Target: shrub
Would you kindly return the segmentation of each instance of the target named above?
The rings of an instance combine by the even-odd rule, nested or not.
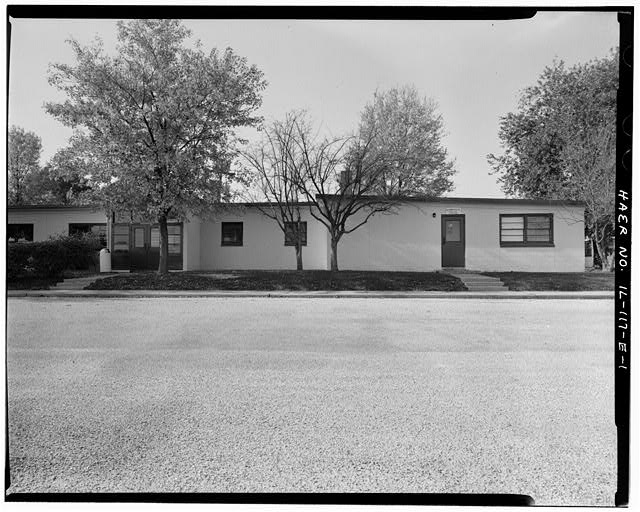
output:
[[[100,250],[102,246],[98,235],[93,233],[86,233],[86,234],[71,236],[60,236],[50,240],[62,244],[66,260],[66,264],[62,270],[85,270],[94,264],[93,255]]]
[[[7,258],[7,282],[22,279],[56,278],[61,276],[64,270],[79,270],[88,269],[93,262],[93,255],[102,247],[98,238],[92,235],[84,235],[82,236],[59,236],[46,241],[13,243],[8,245]]]

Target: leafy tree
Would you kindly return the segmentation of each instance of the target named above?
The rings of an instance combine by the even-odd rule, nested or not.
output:
[[[91,170],[72,145],[57,151],[46,165],[30,176],[29,186],[34,202],[40,204],[79,205],[93,203],[95,199],[91,194],[92,190],[89,183]]]
[[[508,195],[529,198],[576,200],[585,202],[585,224],[587,233],[592,238],[602,263],[607,261],[606,248],[612,239],[614,223],[616,99],[618,80],[618,51],[613,51],[608,57],[567,68],[562,61],[556,61],[544,70],[536,85],[524,89],[516,111],[501,118],[499,136],[505,152],[501,155],[488,155],[488,161],[499,178],[503,189]]]
[[[287,114],[284,121],[275,121],[264,130],[262,143],[242,153],[249,168],[249,179],[250,187],[246,193],[262,213],[276,222],[285,236],[289,235],[293,242],[296,256],[296,270],[303,270],[302,247],[304,235],[301,222],[301,210],[298,187],[299,169],[298,165],[301,161],[300,148],[296,139],[297,125],[301,114],[292,112]]]
[[[384,162],[384,174],[378,182],[378,192],[385,195],[412,196],[416,195],[437,197],[453,189],[452,177],[455,172],[453,161],[448,159],[447,151],[442,144],[444,129],[442,116],[437,111],[437,106],[434,100],[421,97],[414,86],[404,86],[379,93],[375,92],[372,102],[366,105],[361,115],[360,128],[361,139],[373,133],[374,137],[369,153],[371,158]]]
[[[167,222],[170,217],[186,221],[189,215],[209,215],[214,204],[223,199],[226,183],[233,178],[229,170],[235,144],[240,142],[235,133],[236,127],[256,125],[261,120],[253,114],[261,104],[261,92],[266,85],[261,72],[231,50],[204,52],[198,42],[191,48],[184,45],[191,32],[177,20],[135,20],[118,23],[117,56],[105,55],[100,39],[85,48],[73,39],[69,41],[76,58],[76,65],[55,64],[50,67],[49,82],[67,95],[64,103],[47,103],[46,110],[66,125],[76,128],[77,147],[82,149],[85,161],[92,169],[90,183],[107,211],[132,211],[141,218],[156,221],[160,226],[160,254],[159,273],[168,273],[168,241]]]
[[[310,123],[303,116],[297,115],[291,122],[293,143],[289,146],[296,149],[289,154],[289,161],[294,168],[291,174],[301,197],[310,203],[310,214],[325,226],[329,232],[331,248],[330,267],[332,271],[338,271],[338,245],[343,236],[353,232],[368,222],[372,216],[378,213],[394,213],[398,203],[395,196],[380,194],[380,181],[385,175],[385,168],[380,153],[373,150],[374,134],[363,132],[353,137],[319,138],[314,132]]]
[[[41,140],[34,132],[27,132],[22,127],[12,126],[9,131],[8,138],[8,200],[10,204],[17,205],[24,204],[30,201],[31,197],[29,186],[29,181],[32,175],[38,171],[40,167],[39,161],[42,149]]]

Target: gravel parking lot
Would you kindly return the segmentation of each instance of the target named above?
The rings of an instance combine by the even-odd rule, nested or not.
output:
[[[613,300],[284,299],[244,298],[170,299],[8,299],[7,377],[11,492],[345,492],[518,493],[531,495],[539,505],[613,505],[616,481],[613,376]]]

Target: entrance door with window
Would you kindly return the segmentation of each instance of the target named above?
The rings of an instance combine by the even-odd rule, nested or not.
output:
[[[132,224],[131,227],[129,259],[131,270],[152,269],[157,268],[159,263],[159,226],[153,226],[146,224]]]
[[[160,255],[160,229],[159,225],[136,223],[129,224],[119,223],[112,226],[112,269],[117,270],[158,270]],[[168,267],[172,270],[181,270],[183,266],[183,254],[182,223],[172,223],[167,225],[168,235]]]
[[[442,215],[442,244],[441,248],[442,258],[442,267],[460,267],[464,268],[465,264],[465,215]]]

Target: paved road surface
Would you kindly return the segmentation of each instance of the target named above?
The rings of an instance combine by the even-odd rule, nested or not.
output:
[[[8,373],[11,492],[285,492],[503,492],[528,494],[543,505],[613,505],[616,475],[613,394],[613,300],[465,300],[212,298],[208,299],[8,299]]]

